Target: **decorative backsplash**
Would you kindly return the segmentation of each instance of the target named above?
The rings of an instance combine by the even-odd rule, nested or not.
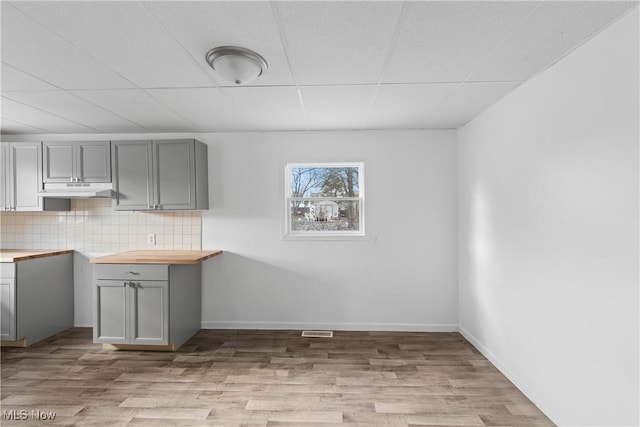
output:
[[[201,250],[201,213],[197,211],[171,212],[134,212],[113,210],[111,199],[72,199],[70,212],[0,212],[0,247],[6,249],[71,249],[86,253],[112,252],[136,249],[168,249]],[[156,245],[148,244],[148,236],[154,232],[156,236]]]

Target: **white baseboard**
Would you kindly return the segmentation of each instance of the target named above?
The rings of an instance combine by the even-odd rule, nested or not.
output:
[[[462,326],[458,324],[458,329],[465,339],[468,341],[481,353],[506,377],[535,405],[553,422],[560,427],[559,418],[553,408],[539,396],[536,392],[532,391],[524,381],[516,375],[484,345],[478,339]]]
[[[327,323],[285,322],[258,322],[236,321],[203,321],[201,325],[202,329],[233,329],[294,330],[331,330],[354,331],[383,331],[406,332],[458,332],[458,324],[428,324],[382,323]]]

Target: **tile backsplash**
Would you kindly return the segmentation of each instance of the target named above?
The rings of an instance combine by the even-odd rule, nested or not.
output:
[[[113,252],[136,249],[168,249],[201,250],[201,213],[197,211],[169,212],[144,212],[114,211],[111,199],[72,199],[70,212],[0,212],[0,247],[6,249],[73,249],[80,252],[89,253]],[[148,236],[154,232],[156,236],[156,245],[148,244]]]

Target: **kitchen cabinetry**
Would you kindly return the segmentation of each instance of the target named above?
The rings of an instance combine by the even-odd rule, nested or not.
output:
[[[201,319],[201,269],[199,264],[186,265],[108,264],[97,264],[94,270],[96,280],[94,322],[94,342],[121,345],[136,345],[157,346],[164,350],[175,350],[200,329]]]
[[[94,342],[109,344],[124,349],[139,349],[174,350],[178,348],[199,330],[201,325],[201,262],[222,254],[220,250],[204,251],[134,250],[91,259],[91,264],[96,264],[94,268],[95,287],[94,300]]]
[[[43,182],[47,183],[58,182],[79,182],[96,183],[111,182],[111,164],[110,141],[81,141],[67,142],[53,141],[49,142],[45,141],[43,145]]]
[[[17,261],[0,263],[0,337],[2,346],[27,346],[39,341],[73,326],[74,316],[73,271],[73,251],[65,251],[55,255]]]
[[[38,193],[42,186],[42,142],[18,142],[14,143],[0,143],[0,174],[2,191],[0,195],[1,211],[32,211],[55,210],[66,211],[70,209],[70,201],[66,199],[53,199],[40,197]]]
[[[115,194],[114,205],[115,210],[183,210],[208,209],[208,175],[207,146],[201,142],[191,139],[176,140],[112,141],[112,175]]]
[[[15,297],[15,263],[2,263],[0,266],[0,340],[16,340],[16,320]]]

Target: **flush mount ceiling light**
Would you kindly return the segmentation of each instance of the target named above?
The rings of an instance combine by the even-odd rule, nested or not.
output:
[[[255,80],[267,70],[268,65],[265,59],[257,53],[245,48],[230,46],[222,46],[211,49],[206,55],[206,60],[213,70],[226,81],[236,85],[247,84]]]

